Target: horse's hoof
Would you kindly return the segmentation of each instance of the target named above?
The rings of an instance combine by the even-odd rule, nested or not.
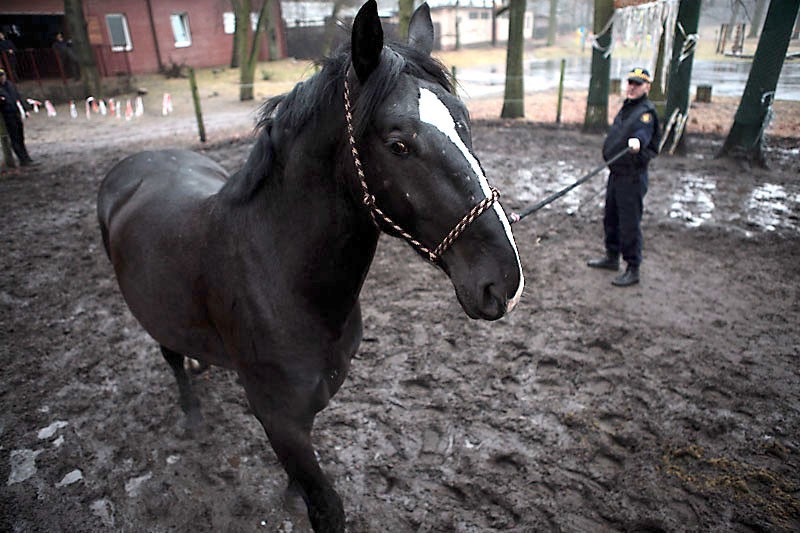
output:
[[[197,429],[203,424],[204,420],[202,414],[198,408],[193,408],[186,412],[184,420],[184,426],[188,431],[192,431]]]

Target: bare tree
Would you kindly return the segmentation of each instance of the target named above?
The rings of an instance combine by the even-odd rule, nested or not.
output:
[[[751,22],[751,26],[748,34],[748,38],[754,38],[758,36],[762,24],[765,11],[768,4],[770,0],[757,0],[755,10]]]
[[[504,101],[501,113],[501,118],[519,118],[524,117],[524,89],[523,72],[524,34],[524,21],[526,9],[526,0],[509,0],[509,30],[507,52],[506,72]]]
[[[322,56],[328,56],[332,51],[334,42],[335,42],[340,13],[342,8],[354,5],[354,0],[334,0],[332,3],[332,8],[331,15],[325,20],[325,35],[322,47]]]
[[[555,44],[556,39],[557,35],[558,21],[557,16],[558,4],[558,0],[549,0],[549,16],[548,23],[547,46],[551,46]]]
[[[594,0],[594,17],[593,32],[596,37],[597,47],[593,48],[592,55],[590,84],[587,99],[587,104],[583,130],[587,132],[599,132],[608,130],[608,106],[610,63],[610,57],[605,57],[604,52],[611,44],[612,27],[605,28],[614,15],[614,5],[613,0]]]
[[[407,40],[409,23],[414,9],[414,0],[398,0],[399,33],[400,42],[404,42]]]
[[[792,27],[800,9],[800,0],[771,0],[747,82],[736,113],[733,124],[719,156],[741,156],[761,167],[767,166],[763,148],[765,130],[769,120],[776,87],[782,68],[792,31]]]
[[[255,70],[258,62],[261,40],[268,25],[268,18],[272,16],[272,0],[264,0],[259,11],[256,28],[251,37],[250,23],[251,0],[231,0],[236,23],[236,32],[242,31],[236,41],[239,49],[240,75],[240,101],[252,100],[254,96],[254,88]]]
[[[80,69],[80,74],[86,96],[94,95],[96,97],[102,96],[102,89],[101,80],[91,45],[88,36],[87,25],[83,11],[83,5],[81,0],[64,0],[65,17],[72,40],[75,57]]]
[[[693,67],[694,55],[694,42],[686,38],[697,33],[702,0],[681,0],[677,16],[677,23],[674,32],[674,41],[667,88],[666,109],[663,117],[666,124],[663,134],[664,147],[674,147],[677,153],[685,153],[686,148],[684,139],[685,125],[688,119],[691,75]]]

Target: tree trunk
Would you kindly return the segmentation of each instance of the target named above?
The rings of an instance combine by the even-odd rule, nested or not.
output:
[[[681,26],[687,36],[697,33],[702,0],[681,0],[677,16],[677,23],[674,32],[673,50],[667,92],[666,106],[663,121],[669,121],[676,109],[681,117],[686,117],[689,109],[690,86],[694,55],[693,51],[682,58],[682,53],[685,40],[684,33],[680,30]],[[685,153],[685,142],[681,130],[664,130],[664,147],[675,145],[678,153]],[[678,135],[677,145],[675,139],[675,131]]]
[[[770,114],[775,90],[788,47],[794,22],[800,8],[800,0],[772,0],[769,6],[764,24],[747,82],[734,119],[734,123],[727,137],[719,156],[737,156],[741,154],[748,160],[762,167],[767,166],[763,149],[764,134]]]
[[[278,44],[278,28],[277,24],[281,22],[280,18],[276,17],[274,10],[275,6],[273,2],[270,2],[269,10],[265,32],[268,46],[269,61],[274,61],[278,59],[280,55]]]
[[[795,40],[800,39],[800,14],[797,15],[795,23],[794,28],[792,35],[792,40]]]
[[[414,8],[414,0],[398,0],[399,34],[399,38],[401,42],[406,42],[408,37],[408,30],[411,18]]]
[[[240,67],[240,101],[254,100],[254,78],[259,55],[261,38],[265,32],[271,12],[270,12],[272,0],[264,0],[259,13],[257,26],[252,39],[248,54],[242,56],[242,63]],[[249,10],[250,4],[249,0],[243,0],[241,3],[247,6],[249,15]]]
[[[755,10],[751,21],[751,25],[747,38],[754,38],[758,36],[763,19],[764,14],[769,0],[757,0]]]
[[[81,79],[86,97],[91,96],[98,98],[103,96],[102,91],[101,80],[91,45],[88,37],[87,26],[83,11],[82,0],[64,0],[65,17],[73,43],[73,48],[80,71]]]
[[[238,68],[239,64],[239,31],[238,29],[239,23],[236,9],[234,7],[234,31],[233,35],[231,57],[230,64],[230,68]]]
[[[583,132],[605,132],[608,128],[608,106],[610,63],[610,56],[605,58],[603,51],[593,48],[592,53],[591,74],[586,111],[583,128]],[[614,16],[614,7],[613,0],[594,0],[594,14],[593,33],[597,36],[597,45],[604,51],[610,46],[613,27],[609,28],[604,34],[598,36],[608,22]]]
[[[460,35],[460,0],[456,0],[455,7],[455,50],[460,50],[461,46]]]
[[[234,12],[234,21],[235,27],[234,31],[232,55],[231,62],[231,68],[237,68],[241,65],[247,49],[248,38],[250,31],[250,0],[231,0],[231,4]]]
[[[501,118],[519,118],[524,117],[524,89],[523,72],[524,34],[524,22],[526,7],[526,0],[510,0],[509,7],[509,30],[507,52],[506,72],[504,102],[501,113]]]
[[[557,16],[558,0],[550,0],[549,5],[549,16],[548,23],[547,46],[551,46],[555,44],[557,33],[558,23]]]
[[[667,29],[665,24],[662,28],[662,34],[659,42],[659,46],[657,54],[656,64],[652,73],[652,80],[651,89],[649,93],[649,99],[654,103],[659,117],[663,117],[665,109],[665,95],[663,79],[663,68],[665,57],[665,51],[666,33]]]
[[[329,56],[333,50],[333,45],[336,35],[338,18],[341,10],[348,2],[348,0],[334,0],[330,17],[325,22],[325,36],[322,48],[322,56]]]

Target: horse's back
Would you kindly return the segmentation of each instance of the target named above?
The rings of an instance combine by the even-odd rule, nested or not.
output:
[[[101,185],[98,197],[98,213],[101,223],[109,224],[111,217],[138,194],[140,196],[157,194],[157,201],[173,203],[206,197],[217,192],[224,183],[227,177],[225,170],[218,164],[205,156],[186,150],[162,150],[141,152],[123,159],[108,172]]]
[[[105,247],[113,266],[123,295],[134,314],[157,341],[177,351],[202,348],[188,345],[187,340],[194,335],[201,344],[207,344],[199,332],[191,333],[189,326],[193,324],[204,331],[207,320],[204,307],[197,301],[205,291],[206,275],[203,269],[214,241],[213,216],[213,196],[225,182],[227,175],[222,167],[207,157],[186,150],[164,150],[137,153],[123,160],[110,170],[102,182],[98,195],[98,217]],[[168,308],[164,308],[163,302],[169,302]]]

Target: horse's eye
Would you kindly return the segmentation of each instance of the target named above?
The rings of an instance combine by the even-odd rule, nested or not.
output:
[[[397,155],[409,155],[409,148],[404,142],[400,141],[394,141],[390,144],[390,148],[393,153]]]

